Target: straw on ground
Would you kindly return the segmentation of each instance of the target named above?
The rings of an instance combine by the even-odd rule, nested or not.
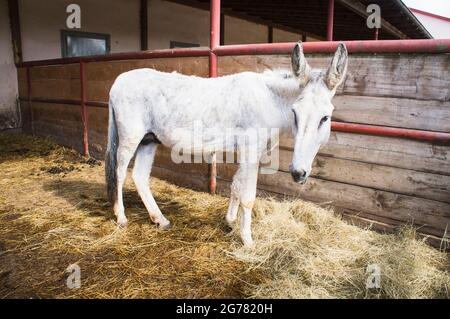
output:
[[[57,145],[48,140],[22,135],[0,135],[0,297],[74,297],[91,298],[133,297],[201,297],[388,298],[417,298],[449,297],[450,277],[448,255],[430,247],[415,238],[414,229],[406,227],[396,234],[384,235],[351,225],[342,220],[331,211],[301,200],[258,199],[255,208],[255,222],[253,228],[256,244],[253,250],[243,248],[235,231],[230,232],[223,220],[227,205],[227,198],[186,189],[152,178],[154,194],[162,210],[173,223],[173,228],[165,232],[159,230],[150,220],[130,180],[126,183],[125,200],[130,227],[123,229],[117,227],[106,199],[102,163],[95,160],[86,160],[74,151]],[[81,268],[81,288],[69,289],[66,285],[66,268],[75,262]],[[367,265],[376,264],[381,272],[381,288],[366,289]]]

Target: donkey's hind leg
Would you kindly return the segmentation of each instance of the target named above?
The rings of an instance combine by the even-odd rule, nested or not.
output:
[[[138,147],[135,158],[135,162],[133,170],[133,178],[138,192],[149,214],[151,219],[154,223],[158,224],[161,229],[166,229],[170,228],[170,223],[161,212],[155,201],[150,189],[149,181],[149,177],[158,144],[154,143],[150,143],[148,144],[142,144]]]
[[[120,226],[125,227],[127,226],[127,219],[125,215],[123,201],[123,186],[126,178],[128,166],[130,161],[133,156],[135,151],[139,144],[140,140],[136,139],[123,139],[119,140],[119,144],[117,154],[117,200],[113,208],[115,214],[117,218],[117,222]]]

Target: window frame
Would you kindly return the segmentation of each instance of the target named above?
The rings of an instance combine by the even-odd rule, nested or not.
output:
[[[170,40],[170,47],[171,49],[176,48],[189,48],[200,47],[200,44],[196,43],[191,43],[178,41]]]
[[[105,40],[105,55],[109,54],[110,52],[110,34],[102,33],[97,33],[80,31],[70,30],[66,30],[62,29],[60,34],[61,38],[61,54],[63,58],[68,58],[68,48],[66,38],[67,40],[67,36],[73,36],[85,38],[94,39]]]

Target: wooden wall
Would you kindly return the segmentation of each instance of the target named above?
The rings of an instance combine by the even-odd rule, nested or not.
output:
[[[280,153],[280,169],[273,174],[259,176],[258,187],[261,194],[297,196],[334,207],[345,216],[358,223],[372,223],[377,229],[390,230],[399,225],[409,223],[420,227],[420,232],[430,235],[432,244],[439,245],[442,237],[450,238],[446,231],[450,223],[450,147],[412,140],[337,132],[332,132],[329,143],[321,149],[316,159],[311,177],[304,186],[293,183],[288,170],[292,155],[292,138],[282,138]],[[450,54],[354,54],[350,56],[348,75],[333,102],[336,108],[332,118],[339,121],[445,132],[450,132]],[[117,75],[127,70],[143,67],[149,67],[164,71],[175,71],[207,77],[208,73],[208,58],[169,58],[162,59],[88,63],[86,69],[88,100],[97,101],[107,101],[109,88]],[[61,143],[81,150],[82,132],[79,106],[33,103],[34,129],[36,134],[53,136]],[[31,74],[34,97],[79,99],[80,90],[78,69],[76,65],[32,68]],[[206,164],[175,164],[171,162],[169,150],[160,148],[153,174],[179,184],[207,191],[208,169]],[[219,58],[219,74],[224,75],[244,71],[261,72],[269,68],[290,67],[290,56],[239,56]],[[105,151],[108,113],[106,109],[89,107],[89,131],[90,151],[94,156],[102,157]],[[229,164],[218,164],[218,191],[225,194],[229,193],[229,185],[236,166]],[[326,68],[331,57],[327,55],[308,55],[308,61],[312,67]],[[24,70],[19,70],[19,89],[21,97],[26,98],[27,89]],[[27,103],[21,103],[26,123],[28,118]]]

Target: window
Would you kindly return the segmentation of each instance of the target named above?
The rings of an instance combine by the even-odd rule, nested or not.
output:
[[[170,48],[186,48],[193,47],[197,47],[201,46],[199,44],[183,42],[175,41],[170,41]]]
[[[85,32],[73,31],[61,30],[61,39],[62,57],[70,57],[108,54],[110,51],[110,35],[108,34],[91,33]]]

